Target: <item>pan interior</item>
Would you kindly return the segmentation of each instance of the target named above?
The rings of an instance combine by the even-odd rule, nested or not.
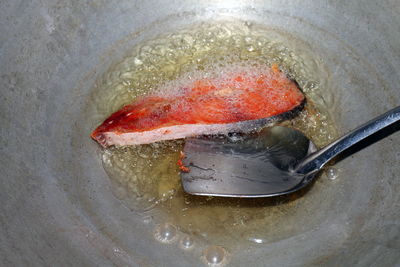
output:
[[[89,138],[89,134],[107,114],[98,112],[95,100],[107,95],[103,82],[125,80],[117,70],[135,47],[206,22],[210,25],[235,21],[248,28],[267,29],[267,38],[277,40],[307,64],[297,68],[306,70],[310,87],[317,86],[321,97],[315,96],[315,104],[327,108],[330,118],[326,123],[334,122],[338,135],[397,105],[400,101],[398,86],[400,79],[398,15],[398,8],[394,1],[354,3],[350,1],[289,1],[174,1],[167,4],[156,1],[121,1],[117,4],[105,1],[87,3],[44,1],[12,1],[0,9],[1,19],[8,21],[0,29],[6,37],[0,47],[1,71],[2,93],[0,109],[2,165],[1,198],[4,203],[1,207],[2,237],[7,245],[1,246],[6,265],[28,265],[33,262],[39,265],[66,265],[201,266],[213,259],[222,265],[229,261],[230,266],[248,266],[377,265],[393,266],[399,263],[400,235],[399,224],[400,182],[398,178],[400,155],[397,148],[400,138],[394,126],[391,135],[336,163],[335,168],[322,176],[306,194],[296,199],[265,203],[252,203],[247,207],[264,210],[263,216],[271,219],[257,222],[257,217],[248,219],[236,215],[231,205],[213,200],[216,212],[212,215],[222,221],[227,208],[232,215],[231,222],[257,225],[262,230],[250,227],[236,233],[237,226],[218,228],[214,224],[207,236],[191,232],[188,224],[181,223],[177,214],[161,214],[168,209],[138,210],[116,197],[115,188],[102,165],[103,151]],[[192,222],[201,227],[211,222],[207,219]],[[113,110],[123,103],[116,100],[117,107],[103,106]],[[217,232],[227,233],[225,238]]]

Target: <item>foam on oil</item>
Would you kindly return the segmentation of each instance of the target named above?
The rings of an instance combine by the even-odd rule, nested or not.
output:
[[[293,120],[283,123],[301,130],[319,146],[327,144],[336,137],[336,132],[325,103],[333,97],[321,93],[324,82],[324,73],[313,58],[305,54],[295,52],[280,34],[260,26],[242,22],[217,23],[219,24],[201,24],[148,42],[136,47],[123,61],[107,73],[98,85],[100,94],[96,100],[99,123],[124,105],[129,103],[139,96],[148,94],[155,90],[162,90],[167,93],[177,89],[191,81],[207,77],[220,76],[223,71],[234,71],[253,70],[276,63],[291,78],[296,80],[308,99],[307,107]],[[145,145],[125,147],[113,147],[105,149],[102,156],[104,168],[110,177],[114,193],[126,206],[147,218],[151,215],[155,223],[159,225],[154,231],[155,238],[161,242],[170,243],[178,236],[177,231],[183,235],[179,245],[185,249],[190,248],[195,244],[203,244],[205,248],[209,245],[219,244],[231,251],[239,244],[245,242],[256,245],[292,236],[296,231],[295,227],[277,226],[277,222],[285,220],[289,214],[293,214],[298,206],[302,192],[296,195],[267,199],[227,199],[198,197],[187,195],[182,190],[177,163],[184,141],[176,140]],[[203,256],[203,260],[217,263],[222,262],[220,256],[226,252],[218,248]]]

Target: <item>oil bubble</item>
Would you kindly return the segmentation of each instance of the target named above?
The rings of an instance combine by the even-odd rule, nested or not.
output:
[[[225,266],[228,262],[228,254],[226,250],[222,247],[213,245],[214,246],[210,246],[203,251],[202,258],[203,262],[208,266],[217,267]]]
[[[325,171],[326,175],[329,180],[336,180],[338,178],[339,172],[337,168],[332,167],[328,167]]]
[[[175,241],[177,237],[177,230],[175,226],[169,223],[163,223],[165,224],[158,225],[155,230],[154,232],[154,236],[158,242],[169,244],[175,242]]]
[[[183,250],[188,250],[193,248],[194,246],[194,242],[193,238],[187,235],[186,235],[182,237],[180,241],[180,248],[185,249]]]

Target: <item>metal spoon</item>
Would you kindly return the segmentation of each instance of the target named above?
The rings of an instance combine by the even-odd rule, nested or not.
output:
[[[181,177],[184,189],[187,193],[198,195],[232,197],[270,197],[288,194],[296,191],[304,187],[312,181],[325,164],[340,153],[380,130],[400,120],[400,106],[399,106],[357,128],[323,148],[317,151],[313,143],[299,131],[290,128],[278,126],[267,128],[258,133],[250,135],[233,134],[226,136],[209,136],[187,139],[184,148],[184,155],[183,164],[189,168],[189,172],[182,172]]]

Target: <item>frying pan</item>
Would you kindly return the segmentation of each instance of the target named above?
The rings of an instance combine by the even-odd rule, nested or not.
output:
[[[1,81],[0,128],[0,202],[0,266],[204,266],[200,260],[201,252],[185,253],[178,246],[161,244],[154,241],[149,219],[128,210],[111,192],[108,178],[101,165],[100,148],[90,140],[89,134],[96,125],[95,115],[92,107],[94,84],[136,44],[197,22],[225,19],[235,19],[256,22],[284,32],[293,37],[293,47],[298,43],[315,57],[315,69],[321,69],[328,74],[323,80],[322,93],[327,104],[332,105],[332,116],[340,133],[346,132],[359,121],[365,121],[400,103],[400,5],[395,0],[377,1],[284,1],[280,0],[258,1],[241,0],[169,1],[59,1],[16,0],[0,2],[0,77]],[[365,146],[350,160],[338,162],[339,178],[333,181],[322,177],[307,194],[311,196],[310,200],[285,217],[285,221],[277,221],[269,239],[264,242],[230,252],[230,266],[394,266],[400,264],[400,154],[398,125],[388,133],[389,137]]]

